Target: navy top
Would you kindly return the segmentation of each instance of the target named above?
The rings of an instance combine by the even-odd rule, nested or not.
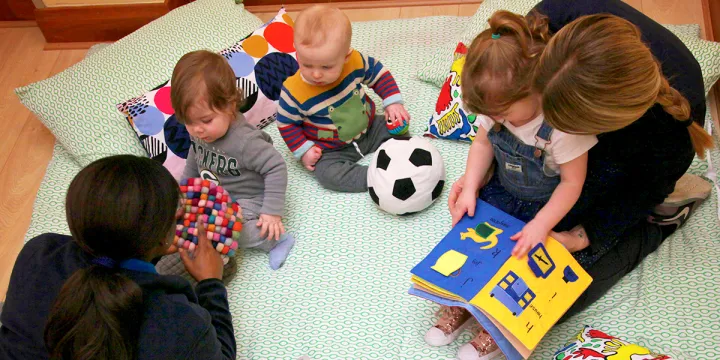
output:
[[[222,282],[216,279],[210,279],[199,282],[194,291],[188,281],[178,276],[164,276],[147,270],[140,260],[123,266],[137,270],[117,269],[140,286],[143,292],[143,300],[146,307],[141,327],[137,359],[235,359],[236,348],[226,290]],[[12,273],[6,300],[0,318],[0,359],[49,359],[43,338],[43,331],[51,308],[63,284],[75,271],[90,266],[92,257],[86,253],[68,236],[56,234],[43,234],[29,241],[20,252]]]
[[[694,158],[694,150],[685,123],[676,120],[657,104],[637,121],[623,129],[598,135],[598,144],[589,151],[588,173],[581,197],[568,215],[584,226],[590,241],[590,248],[584,251],[596,259],[619,241],[626,230],[646,218],[655,205],[660,204],[673,190],[676,182],[686,171]],[[687,98],[691,106],[691,119],[702,126],[706,110],[703,81],[700,67],[697,61],[682,42],[668,30],[621,0],[544,0],[534,8],[548,17],[550,30],[554,33],[580,16],[602,13],[609,13],[623,18],[635,24],[641,31],[643,40],[662,65],[662,70],[672,86]]]

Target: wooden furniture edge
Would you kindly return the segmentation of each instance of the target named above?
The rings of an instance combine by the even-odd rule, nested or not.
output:
[[[35,6],[32,0],[0,0],[0,21],[23,21],[34,20],[34,14]]]
[[[115,41],[129,34],[150,22],[164,15],[175,8],[191,2],[193,0],[166,0],[162,3],[76,6],[50,7],[35,10],[36,21],[45,38],[47,43],[78,43]]]
[[[0,28],[18,28],[33,27],[37,27],[37,22],[33,20],[14,20],[10,21],[0,21]]]
[[[77,50],[88,49],[96,44],[100,44],[104,43],[111,44],[112,42],[99,41],[101,42],[68,42],[50,43],[46,43],[43,48],[44,51],[65,50]]]

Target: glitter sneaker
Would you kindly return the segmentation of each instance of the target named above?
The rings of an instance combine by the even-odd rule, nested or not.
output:
[[[492,338],[488,332],[482,329],[470,342],[460,347],[457,354],[457,359],[462,360],[489,360],[498,356],[502,353],[495,341]]]
[[[434,326],[426,332],[424,339],[427,344],[433,346],[442,346],[447,345],[454,341],[462,332],[466,327],[472,323],[472,315],[466,310],[460,307],[454,307],[442,306],[438,312],[441,315]]]

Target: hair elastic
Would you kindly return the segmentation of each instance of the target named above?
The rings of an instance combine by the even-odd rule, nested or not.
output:
[[[109,257],[103,256],[99,257],[97,257],[92,260],[93,264],[102,266],[108,268],[115,268],[117,265],[117,261]]]
[[[498,33],[493,33],[491,36],[492,39],[498,39],[500,38],[500,34]]]

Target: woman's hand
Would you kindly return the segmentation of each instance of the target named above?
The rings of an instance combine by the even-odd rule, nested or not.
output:
[[[555,232],[551,232],[550,235],[558,241],[571,253],[576,252],[587,248],[590,244],[589,238],[581,224],[569,231],[561,232],[557,233]]]
[[[199,282],[208,279],[217,279],[222,280],[223,270],[223,262],[219,252],[214,249],[210,241],[207,237],[204,225],[201,218],[197,218],[196,226],[198,233],[198,244],[193,253],[192,258],[184,248],[180,248],[178,251],[185,267],[192,277]]]
[[[284,227],[281,221],[281,217],[276,215],[260,214],[258,222],[257,220],[256,226],[261,227],[260,237],[264,238],[267,233],[267,240],[273,240],[278,241],[281,235],[285,233]]]

